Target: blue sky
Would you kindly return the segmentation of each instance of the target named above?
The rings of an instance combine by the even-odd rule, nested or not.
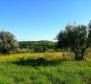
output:
[[[0,30],[3,30],[12,32],[16,37],[18,41],[22,41],[31,40],[29,41],[36,40],[53,40],[56,36],[59,31],[64,29],[65,25],[68,23],[86,24],[87,24],[91,18],[91,0],[0,0]]]

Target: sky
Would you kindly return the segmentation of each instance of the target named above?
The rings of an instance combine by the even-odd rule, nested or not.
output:
[[[73,23],[80,24],[88,24],[91,18],[91,0],[0,0],[0,31],[5,30],[3,31],[8,31],[14,34],[15,35],[17,40],[20,41],[29,41],[46,40],[54,40],[59,32],[61,31],[59,30],[64,30],[66,24],[75,24]]]

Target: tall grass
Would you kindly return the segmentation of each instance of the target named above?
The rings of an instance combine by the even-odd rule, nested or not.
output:
[[[62,53],[25,53],[23,54],[16,54],[4,55],[0,55],[0,62],[4,62],[15,61],[21,58],[27,59],[30,58],[36,58],[34,59],[41,57],[52,59],[57,59],[62,57]]]
[[[60,52],[55,52],[53,53],[31,53],[17,54],[12,54],[4,55],[0,55],[0,62],[4,62],[15,61],[21,58],[27,59],[30,58],[36,58],[34,59],[41,57],[51,59],[52,60],[53,59],[57,60],[55,59],[68,59],[72,58],[72,55],[70,53],[64,52],[65,53],[62,52],[58,53]]]
[[[29,54],[25,53],[27,54],[15,54],[7,55],[3,56],[3,54],[0,58],[0,84],[91,84],[91,58],[87,59],[83,61],[65,60],[67,61],[63,60],[63,57],[63,53],[35,53]],[[40,65],[36,64],[36,66],[31,65],[31,63],[33,63],[37,62],[38,64],[38,58],[42,58],[41,57],[45,58],[49,61],[41,61],[41,64]],[[30,62],[30,65],[27,65],[27,66],[23,64],[23,65],[17,63],[21,58],[25,60],[25,63],[27,59],[28,60],[27,63]],[[43,63],[45,63],[45,62],[49,64],[44,65]],[[62,60],[59,60],[59,63],[58,60],[60,57]],[[31,61],[30,59],[35,59]],[[64,53],[65,54],[67,54],[69,56],[67,53]],[[55,61],[53,60],[56,59]]]

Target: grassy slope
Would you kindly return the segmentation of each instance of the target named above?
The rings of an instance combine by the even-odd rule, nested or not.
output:
[[[33,66],[29,65],[25,66],[18,65],[11,62],[0,62],[0,84],[91,84],[91,59],[83,61],[60,61],[60,63],[53,65],[50,64],[45,66],[42,65],[38,66]]]

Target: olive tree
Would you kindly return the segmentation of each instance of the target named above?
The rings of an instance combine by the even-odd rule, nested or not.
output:
[[[72,51],[75,53],[75,60],[83,60],[84,58],[84,54],[87,48],[90,46],[91,42],[91,23],[90,21],[89,25],[85,26],[87,25],[68,25],[66,26],[64,31],[60,31],[57,37],[57,46],[60,48],[65,48],[69,47],[71,50]]]
[[[3,31],[0,31],[0,53],[5,54],[9,53],[17,48],[18,48],[18,44],[17,41],[12,33]]]

